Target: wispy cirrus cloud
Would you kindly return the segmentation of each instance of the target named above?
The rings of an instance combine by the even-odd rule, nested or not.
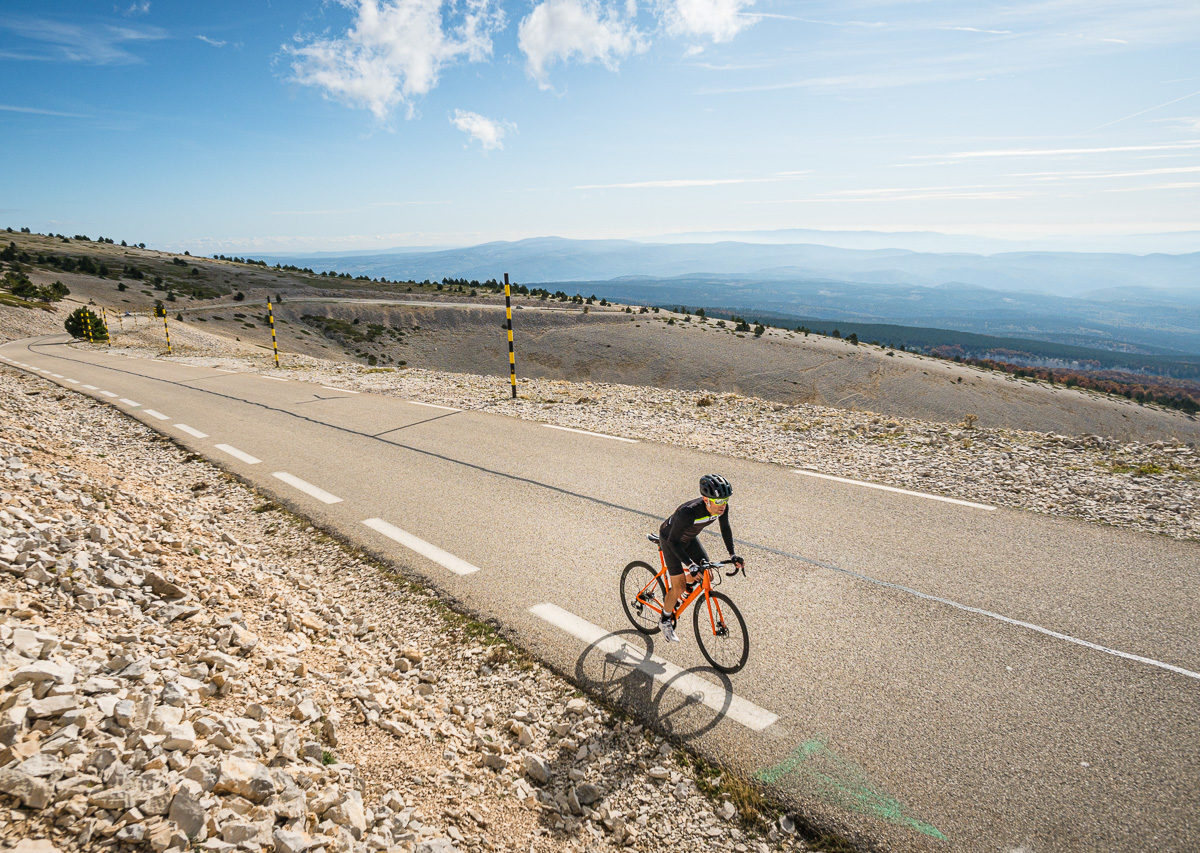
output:
[[[989,149],[974,151],[964,151],[926,155],[914,155],[913,160],[937,160],[941,161],[989,158],[1052,156],[1099,154],[1156,151],[1183,150],[1200,148],[1200,140],[1189,140],[1181,142],[1146,145],[1106,146],[1058,148]]]
[[[581,185],[571,187],[575,190],[627,189],[667,189],[744,184],[776,183],[796,180],[808,174],[808,171],[790,171],[764,177],[695,179],[673,179]]]
[[[354,22],[344,34],[331,38],[298,38],[296,45],[283,47],[292,58],[293,81],[322,90],[326,97],[369,110],[379,119],[385,119],[397,105],[406,105],[411,116],[413,101],[436,87],[442,69],[456,61],[482,61],[492,54],[492,36],[503,27],[505,16],[497,0],[389,0],[343,0],[343,5],[355,11]]]
[[[493,120],[474,112],[456,109],[450,119],[451,123],[458,129],[467,134],[469,138],[479,142],[484,150],[502,149],[504,137],[517,129],[512,122]]]
[[[74,118],[91,118],[88,115],[47,109],[0,104],[0,111],[57,117]]]
[[[128,6],[123,8],[115,6],[114,10],[119,12],[124,15],[129,16],[140,14],[148,14],[150,10],[151,4],[149,0],[142,0],[142,2],[133,2]]]
[[[1172,183],[1149,185],[1134,187],[1109,188],[1103,191],[1109,193],[1120,193],[1143,192],[1186,189],[1193,190],[1200,187],[1200,182],[1172,182]]]
[[[877,203],[895,201],[958,200],[1016,200],[1029,198],[1037,193],[1019,188],[968,185],[962,186],[907,187],[903,188],[875,188],[840,191],[790,199],[775,199],[747,202],[756,205],[779,205],[809,203]]]
[[[147,26],[107,25],[87,26],[42,18],[15,18],[0,19],[0,29],[11,31],[28,43],[23,50],[3,52],[6,58],[49,61],[64,61],[98,65],[134,64],[143,61],[128,49],[131,45],[164,39],[168,35],[162,28]]]
[[[1172,174],[1185,174],[1200,173],[1200,166],[1189,166],[1185,167],[1172,167],[1153,169],[1118,171],[1066,172],[1050,172],[1020,173],[1010,177],[1016,177],[1029,178],[1035,181],[1042,182],[1085,180],[1099,180],[1136,177],[1148,177]]]
[[[214,39],[199,33],[196,38],[201,41],[214,47],[219,48],[224,47],[227,43],[227,41]]]

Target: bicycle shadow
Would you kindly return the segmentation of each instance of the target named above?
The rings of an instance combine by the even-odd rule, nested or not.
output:
[[[684,741],[699,737],[713,730],[727,714],[733,699],[732,684],[728,676],[711,667],[699,666],[683,669],[654,657],[655,638],[630,629],[611,633],[587,646],[576,661],[575,680],[580,688],[614,706],[630,711],[646,725],[654,727],[669,738]],[[718,682],[697,690],[696,678]],[[714,694],[724,694],[714,703]]]

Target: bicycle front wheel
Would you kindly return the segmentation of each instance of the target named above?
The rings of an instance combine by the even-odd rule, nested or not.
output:
[[[747,662],[749,653],[749,637],[746,623],[736,605],[722,592],[711,592],[706,600],[698,599],[693,606],[693,621],[696,638],[703,656],[715,669],[728,674],[741,670]]]
[[[665,587],[657,572],[647,562],[635,561],[627,565],[623,571],[620,582],[621,601],[626,614],[632,624],[639,632],[649,635],[659,631],[661,613],[665,596]]]

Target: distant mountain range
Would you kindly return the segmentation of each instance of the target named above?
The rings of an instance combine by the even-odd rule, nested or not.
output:
[[[904,249],[851,249],[804,243],[769,244],[725,241],[709,243],[644,243],[620,240],[576,240],[548,237],[438,251],[343,255],[273,256],[266,261],[392,280],[499,279],[506,271],[515,282],[652,304],[720,308],[737,312],[931,326],[991,334],[1016,335],[1086,346],[1165,353],[1200,353],[1200,253],[1135,255],[1111,253],[1009,252],[990,254],[916,252]]]

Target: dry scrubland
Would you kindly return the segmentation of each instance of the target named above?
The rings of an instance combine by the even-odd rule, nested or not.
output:
[[[1171,441],[1200,443],[1200,419],[1103,395],[1030,381],[917,355],[772,329],[760,339],[667,312],[629,315],[616,308],[569,306],[518,296],[515,317],[519,368],[522,376],[737,394],[788,404],[804,403],[951,424],[975,414],[979,425],[1073,435],[1092,434],[1136,442]],[[242,340],[249,348],[269,346],[270,336],[265,323],[265,299],[282,295],[284,302],[276,307],[279,343],[285,350],[333,360],[408,366],[438,371],[495,375],[507,369],[507,350],[501,297],[436,291],[432,288],[381,285],[105,244],[60,241],[38,235],[4,234],[29,252],[84,253],[118,271],[128,264],[163,278],[177,291],[177,300],[165,303],[173,323],[177,313],[197,327]],[[68,301],[93,299],[113,309],[144,310],[166,295],[144,280],[121,279],[127,290],[117,291],[118,280],[32,269],[30,276],[38,285],[61,279],[73,291]],[[341,301],[370,298],[433,301],[441,306],[399,307]],[[195,300],[186,294],[191,286],[219,296]],[[245,293],[244,302],[231,301],[235,292]]]
[[[254,851],[657,850],[665,847],[722,850],[804,849],[791,819],[773,817],[746,786],[700,766],[644,727],[594,704],[486,628],[449,610],[437,599],[311,528],[207,463],[108,407],[6,367],[0,369],[0,705],[0,842],[44,850]]]

